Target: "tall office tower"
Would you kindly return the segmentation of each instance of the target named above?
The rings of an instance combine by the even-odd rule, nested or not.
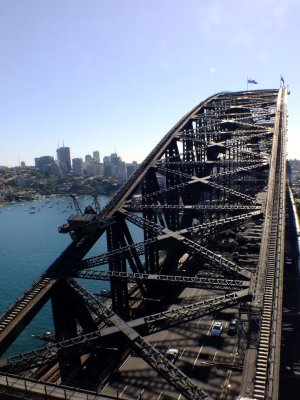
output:
[[[108,177],[112,175],[112,169],[111,158],[109,156],[105,156],[103,159],[104,171],[104,176]]]
[[[113,153],[110,155],[111,165],[111,175],[115,177],[119,182],[123,182],[126,178],[126,169],[125,162],[122,161],[121,157],[116,154],[118,153]]]
[[[100,155],[99,151],[94,151],[93,154],[93,158],[98,162],[100,162]]]
[[[66,172],[70,172],[71,170],[71,165],[70,148],[68,147],[61,147],[57,149],[57,157],[58,163],[62,170],[62,171]]]
[[[72,159],[73,175],[76,176],[83,176],[83,159],[81,158],[74,158]]]

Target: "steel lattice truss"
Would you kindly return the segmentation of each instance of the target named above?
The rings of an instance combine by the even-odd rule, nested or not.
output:
[[[58,398],[66,386],[76,386],[74,393],[106,398],[102,389],[114,379],[113,374],[132,353],[142,358],[174,392],[188,399],[214,399],[214,392],[194,379],[167,359],[165,352],[152,344],[152,335],[176,327],[186,331],[192,321],[232,308],[238,318],[239,331],[237,345],[241,355],[237,369],[242,370],[240,394],[257,397],[270,395],[273,389],[268,382],[275,365],[263,364],[261,352],[265,343],[263,333],[269,332],[268,349],[279,342],[268,327],[268,313],[264,306],[266,301],[272,305],[271,312],[279,312],[280,306],[275,301],[276,296],[275,287],[281,274],[275,269],[282,264],[282,255],[273,269],[268,268],[273,259],[271,236],[276,238],[276,251],[283,248],[282,233],[284,226],[280,209],[284,211],[285,175],[285,89],[248,92],[224,93],[213,96],[197,106],[185,116],[163,138],[105,208],[83,214],[76,200],[77,214],[70,217],[60,231],[70,233],[73,240],[70,245],[32,286],[14,303],[0,319],[0,348],[2,355],[49,299],[51,300],[55,333],[46,346],[2,360],[0,364],[1,376],[6,377],[6,388],[17,397],[18,390],[9,383],[8,377],[14,376],[25,385],[27,392],[42,397],[35,388],[43,387],[49,398]],[[84,286],[85,280],[109,281],[108,301],[90,292]],[[107,251],[89,258],[88,253],[102,237],[106,237]],[[184,294],[188,290],[197,290],[197,300],[191,302]],[[267,356],[273,362],[275,356],[270,349]],[[50,384],[57,389],[48,395]]]

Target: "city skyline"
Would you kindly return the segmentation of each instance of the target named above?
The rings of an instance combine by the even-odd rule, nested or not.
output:
[[[29,163],[24,160],[18,155],[18,160],[16,164],[7,165],[3,164],[0,163],[0,166],[3,167],[13,168],[16,167],[21,166],[21,163],[25,163],[26,166],[34,166],[35,162],[35,159],[38,158],[47,156],[51,156],[52,157],[57,161],[57,155],[56,157],[51,154],[42,154],[38,155],[34,154],[33,159],[31,163]],[[71,146],[62,146],[58,148],[54,151],[56,152],[59,148],[66,147],[70,148],[71,154],[71,161],[74,159],[80,158],[84,161],[86,156],[92,156],[92,153],[93,153],[98,150],[93,150],[92,152],[82,155],[81,155],[74,157],[72,155],[72,150]],[[124,161],[127,163],[131,163],[136,161],[135,159],[131,160],[124,160],[122,156],[122,155],[117,152],[116,153],[116,149],[112,149],[114,150],[108,154],[102,156],[100,151],[100,162],[103,163],[103,158],[111,155],[112,154],[118,154],[122,159]]]
[[[104,2],[93,0],[63,0],[59,3],[48,0],[42,2],[9,0],[0,4],[0,50],[1,54],[0,75],[1,84],[0,99],[0,130],[1,138],[0,165],[15,166],[24,160],[27,165],[34,164],[34,154],[46,154],[59,143],[72,143],[72,157],[76,158],[87,153],[91,147],[99,148],[102,154],[110,154],[114,150],[126,160],[136,160],[140,163],[180,118],[198,103],[217,92],[247,90],[247,75],[259,84],[249,84],[249,89],[279,88],[281,73],[292,91],[288,99],[289,121],[288,144],[288,158],[300,158],[298,127],[300,123],[299,105],[300,81],[298,70],[298,56],[293,39],[299,36],[300,3],[295,0],[264,0],[255,4],[249,1],[239,2],[235,0],[207,2],[196,0],[181,1],[175,0],[140,2],[136,0]]]
[[[56,157],[51,154],[46,154],[34,155],[34,158],[32,163],[30,164],[26,163],[23,159],[18,160],[18,164],[16,165],[9,165],[11,166],[4,165],[0,165],[2,167],[12,167],[12,168],[20,166],[23,162],[27,166],[33,166],[36,162],[35,160],[40,158],[47,157],[53,157],[54,161],[59,161],[58,157],[57,156],[57,150],[64,148],[66,148],[70,149],[70,156],[71,162],[75,159],[81,159],[84,161],[82,162],[87,161],[86,159],[87,157],[91,157],[92,159],[96,159],[98,162],[103,163],[103,159],[107,157],[109,157],[114,154],[117,154],[125,163],[129,163],[136,162],[136,160],[123,160],[123,157],[116,152],[116,148],[115,150],[109,154],[103,155],[102,156],[100,151],[98,150],[94,150],[91,152],[87,154],[82,155],[78,157],[73,157],[72,154],[72,150],[71,146],[67,146],[63,145],[64,146],[59,147],[55,150],[56,156]],[[99,159],[95,157],[95,153],[98,153]]]

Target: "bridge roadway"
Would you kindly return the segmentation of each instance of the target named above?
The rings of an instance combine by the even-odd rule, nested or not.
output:
[[[148,336],[148,341],[163,354],[170,348],[179,349],[179,357],[175,364],[214,398],[223,399],[231,399],[238,397],[243,365],[243,360],[238,353],[238,336],[229,336],[227,332],[229,321],[238,316],[237,308],[232,307],[215,313],[215,314],[193,320],[183,327],[179,326]],[[164,398],[173,399],[179,399],[181,395],[154,371],[149,366],[138,354],[132,354],[124,363],[116,374],[113,381],[105,387],[101,394],[119,397],[123,399],[135,399],[142,398],[156,400]],[[185,288],[169,309],[197,302],[211,296],[211,292],[201,289]],[[223,322],[224,329],[220,337],[211,336],[211,328],[215,320]]]
[[[144,398],[231,399],[237,396],[259,399],[278,399],[278,393],[282,284],[284,253],[286,104],[287,90],[273,90],[217,94],[201,103],[182,118],[154,149],[100,214],[95,213],[71,216],[63,231],[70,231],[73,242],[32,286],[0,319],[0,349],[2,354],[50,297],[52,303],[56,342],[33,351],[0,361],[0,398],[30,396],[34,398],[58,398],[81,399],[120,398],[127,399]],[[111,305],[102,303],[76,281],[76,277],[111,280]],[[84,258],[104,233],[107,241],[107,253],[91,258]],[[221,337],[211,337],[211,326],[215,319],[225,322]],[[144,242],[135,244],[129,224],[135,224],[144,234]],[[227,336],[228,322],[232,316],[238,318],[238,335]],[[165,356],[165,350],[176,346],[180,356],[174,365]],[[90,272],[89,268],[107,264],[109,271]],[[185,281],[186,286],[182,291],[172,285],[182,285]]]

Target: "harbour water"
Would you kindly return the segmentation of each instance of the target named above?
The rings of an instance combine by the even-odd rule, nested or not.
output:
[[[58,234],[58,226],[66,223],[69,216],[75,213],[72,207],[71,199],[67,197],[52,197],[50,198],[21,203],[8,204],[0,207],[0,315],[32,284],[32,282],[44,272],[47,268],[71,242],[69,234]],[[42,334],[46,331],[53,331],[50,302],[49,301],[27,327],[10,349],[6,352],[5,356],[27,351],[44,344],[31,336],[33,335]],[[104,237],[88,257],[106,251]],[[77,197],[82,207],[92,203],[92,197]],[[97,290],[108,288],[106,282],[97,282]],[[101,196],[101,203],[102,207],[109,201],[111,197]],[[96,285],[92,282],[88,282],[86,287]]]

